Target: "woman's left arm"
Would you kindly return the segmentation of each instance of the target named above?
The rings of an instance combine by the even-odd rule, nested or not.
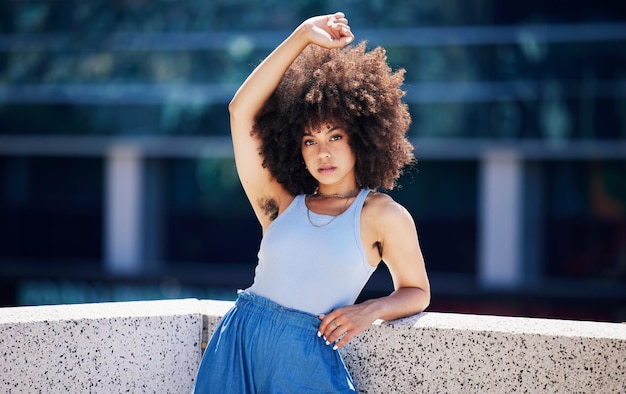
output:
[[[369,208],[373,210],[374,223],[379,242],[382,247],[382,259],[389,269],[394,285],[394,290],[389,296],[368,300],[362,303],[339,308],[326,315],[320,316],[322,320],[319,329],[320,334],[324,335],[330,345],[336,341],[335,346],[339,348],[345,345],[356,335],[367,329],[376,319],[391,320],[415,314],[423,311],[430,304],[430,287],[414,221],[409,212],[402,206],[385,195],[380,195]]]

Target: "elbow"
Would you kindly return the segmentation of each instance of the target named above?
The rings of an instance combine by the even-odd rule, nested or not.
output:
[[[431,294],[429,286],[425,288],[419,287],[415,288],[417,294],[416,295],[415,309],[415,313],[420,313],[426,310],[430,306],[431,298]]]
[[[237,124],[241,123],[243,116],[241,106],[236,99],[232,99],[228,106],[230,119],[231,131],[237,130]]]
[[[235,97],[232,99],[228,105],[228,109],[230,118],[231,128],[234,129],[238,126],[235,125],[245,125],[248,123],[252,124],[254,121],[254,116],[250,115],[255,111],[251,111],[249,107]]]
[[[420,290],[422,290],[422,298],[421,296],[422,307],[421,311],[423,311],[429,307],[431,302],[431,294],[430,283],[427,282],[426,286]]]
[[[399,294],[403,294],[405,298],[403,316],[415,315],[425,311],[429,307],[431,299],[431,294],[428,286],[425,288],[417,286],[410,287],[405,287],[397,289],[394,293]]]
[[[407,306],[409,307],[408,314],[413,315],[421,313],[425,311],[430,305],[431,297],[430,292],[428,288],[415,287],[410,289],[412,293],[412,299]]]
[[[426,290],[422,301],[421,310],[420,312],[422,312],[426,310],[430,305],[431,299],[431,294],[429,290]]]
[[[234,117],[238,110],[238,106],[236,98],[234,98],[229,102],[228,107],[228,109],[231,119]]]

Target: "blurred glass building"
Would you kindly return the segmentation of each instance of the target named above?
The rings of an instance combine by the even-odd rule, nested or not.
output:
[[[298,23],[310,15],[337,11],[332,1],[224,0],[0,0],[0,305],[22,305],[184,297],[229,298],[251,282],[261,232],[238,182],[229,139],[227,103],[247,75]],[[385,47],[392,66],[406,68],[406,98],[414,120],[410,132],[419,162],[401,180],[402,189],[390,193],[410,210],[416,221],[433,288],[432,310],[614,321],[626,321],[626,14],[624,2],[603,0],[567,2],[474,0],[412,1],[346,0],[341,5],[358,40]],[[381,267],[361,297],[373,297],[389,291],[392,285]]]

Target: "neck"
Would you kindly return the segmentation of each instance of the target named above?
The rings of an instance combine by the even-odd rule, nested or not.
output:
[[[319,190],[319,188],[311,195],[315,197],[334,198],[349,198],[353,197],[357,194],[359,190],[357,186],[355,188],[346,192],[342,193],[325,193]]]

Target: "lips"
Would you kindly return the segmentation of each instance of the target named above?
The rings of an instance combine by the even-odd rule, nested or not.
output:
[[[336,167],[328,165],[323,165],[319,167],[318,168],[318,173],[323,174],[329,174],[333,172],[336,168]]]

